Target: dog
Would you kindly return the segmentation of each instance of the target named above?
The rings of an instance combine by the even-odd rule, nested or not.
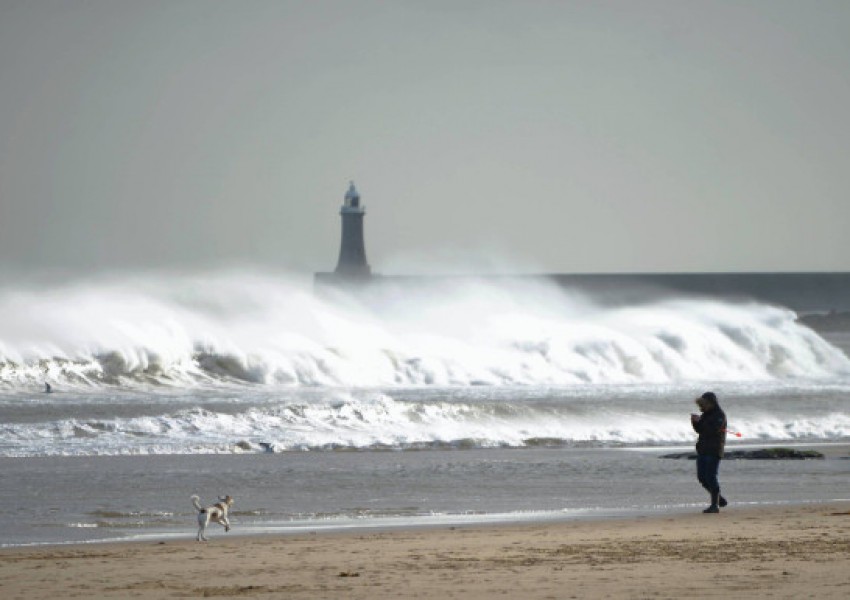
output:
[[[200,506],[200,499],[198,495],[192,495],[191,498],[193,504],[198,513],[198,523],[199,527],[197,537],[197,541],[207,541],[205,534],[206,529],[210,522],[215,522],[224,526],[225,532],[229,532],[230,528],[230,523],[228,519],[228,512],[235,500],[229,495],[219,499],[219,502],[207,507]]]

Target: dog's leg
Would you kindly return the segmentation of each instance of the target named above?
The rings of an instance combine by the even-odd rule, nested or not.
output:
[[[229,532],[230,528],[230,524],[227,516],[223,516],[220,521],[220,523],[224,526],[225,530],[225,532]]]
[[[199,527],[197,537],[197,541],[207,541],[207,538],[205,536],[205,531],[209,521],[209,516],[207,512],[203,512],[198,514],[198,521]]]

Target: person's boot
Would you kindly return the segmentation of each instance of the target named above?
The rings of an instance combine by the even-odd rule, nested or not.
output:
[[[711,505],[702,512],[707,513],[719,513],[718,503],[719,501],[719,495],[720,497],[719,491],[711,493]]]
[[[719,495],[718,504],[720,508],[726,507],[728,505],[728,501],[721,495]]]

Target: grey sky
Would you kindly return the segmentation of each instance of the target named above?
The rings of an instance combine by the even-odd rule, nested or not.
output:
[[[367,255],[378,272],[455,268],[495,256],[491,269],[565,272],[850,270],[850,2],[537,1],[353,2],[0,0],[0,264],[14,268],[45,267],[79,270],[248,263],[310,271],[334,268],[339,244],[339,208],[350,177],[356,181],[366,207]]]

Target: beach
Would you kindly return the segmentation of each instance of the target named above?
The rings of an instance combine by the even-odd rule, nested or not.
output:
[[[196,543],[189,534],[182,540],[83,544],[11,548],[0,551],[0,593],[5,599],[74,598],[400,598],[680,598],[737,597],[760,598],[847,598],[850,591],[850,501],[726,509],[719,515],[690,514],[489,526],[418,528],[371,532],[310,533],[288,536],[242,536],[212,530],[209,543]]]
[[[678,2],[671,0],[580,2],[205,0],[0,0],[0,497],[0,600],[66,600],[208,598],[307,599],[563,599],[850,598],[850,202],[846,144],[850,131],[850,27],[850,2]]]

